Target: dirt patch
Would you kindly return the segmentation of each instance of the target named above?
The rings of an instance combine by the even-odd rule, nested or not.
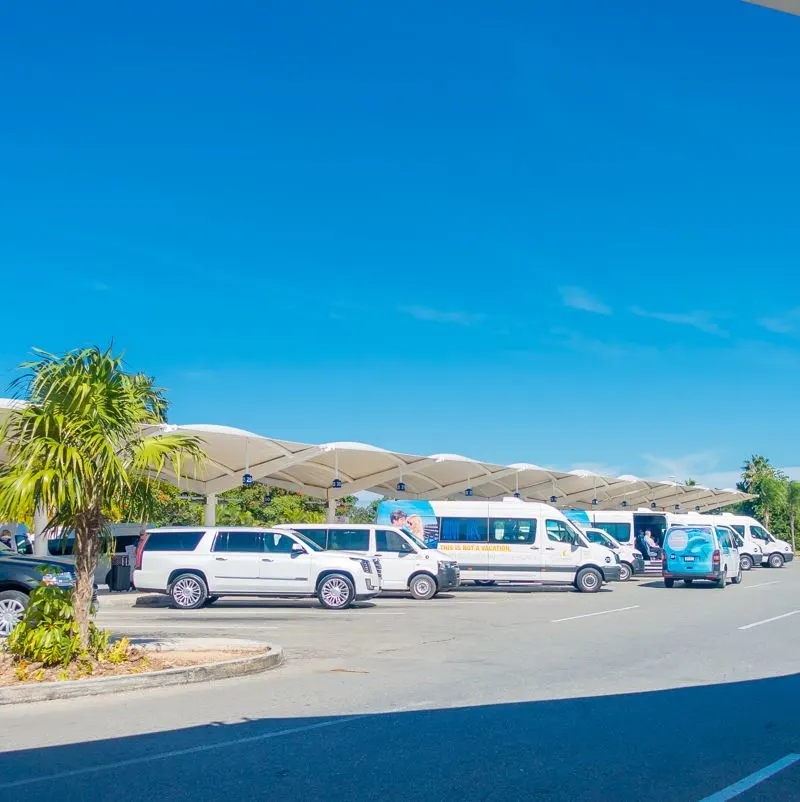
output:
[[[45,667],[37,663],[19,662],[6,653],[0,652],[0,687],[4,687],[106,677],[135,675],[170,669],[225,661],[254,655],[265,651],[261,649],[253,649],[165,651],[146,650],[133,647],[130,651],[128,660],[121,663],[94,660],[75,663],[67,667]]]

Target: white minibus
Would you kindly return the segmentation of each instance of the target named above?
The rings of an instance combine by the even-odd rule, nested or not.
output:
[[[598,592],[604,582],[619,581],[621,570],[618,556],[606,547],[590,543],[579,529],[560,511],[549,505],[525,501],[513,497],[498,501],[427,501],[417,500],[380,502],[376,522],[408,529],[429,546],[451,555],[458,562],[462,579],[482,583],[511,582],[572,584],[581,592]]]
[[[779,568],[794,559],[794,553],[789,543],[775,537],[769,532],[755,519],[749,516],[742,516],[729,513],[724,513],[712,517],[715,522],[730,527],[741,537],[746,539],[751,538],[761,547],[762,555],[762,564],[774,568]]]
[[[580,525],[594,527],[605,531],[620,543],[631,547],[644,556],[644,574],[661,574],[661,547],[668,524],[666,513],[644,508],[634,510],[587,510],[567,511],[567,515],[574,516],[588,517],[588,522]]]

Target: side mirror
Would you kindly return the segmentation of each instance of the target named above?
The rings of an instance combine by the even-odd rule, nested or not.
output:
[[[296,543],[292,546],[291,555],[294,557],[305,554],[307,553],[306,549],[301,545]]]

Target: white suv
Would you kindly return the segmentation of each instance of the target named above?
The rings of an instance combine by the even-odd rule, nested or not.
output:
[[[372,598],[381,591],[380,566],[376,560],[348,553],[323,551],[316,543],[295,532],[253,527],[164,527],[147,531],[138,545],[134,581],[137,591],[167,593],[177,609],[194,609],[212,603],[222,596],[317,597],[322,605],[329,609],[345,609],[355,601]]]

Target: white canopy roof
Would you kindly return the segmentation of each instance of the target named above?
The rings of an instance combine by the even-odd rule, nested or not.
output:
[[[310,444],[266,437],[237,428],[208,424],[166,425],[147,427],[148,433],[184,432],[200,438],[208,458],[204,469],[189,467],[190,479],[179,480],[173,475],[166,478],[178,487],[204,495],[217,494],[242,484],[245,474],[250,474],[254,481],[328,500],[367,491],[395,498],[443,499],[464,497],[499,499],[519,493],[526,500],[547,501],[563,508],[621,509],[655,505],[657,509],[712,510],[750,497],[733,489],[722,490],[640,479],[633,476],[609,477],[586,471],[559,471],[528,463],[498,465],[455,454],[412,455],[357,442]],[[0,419],[21,402],[0,398]]]

